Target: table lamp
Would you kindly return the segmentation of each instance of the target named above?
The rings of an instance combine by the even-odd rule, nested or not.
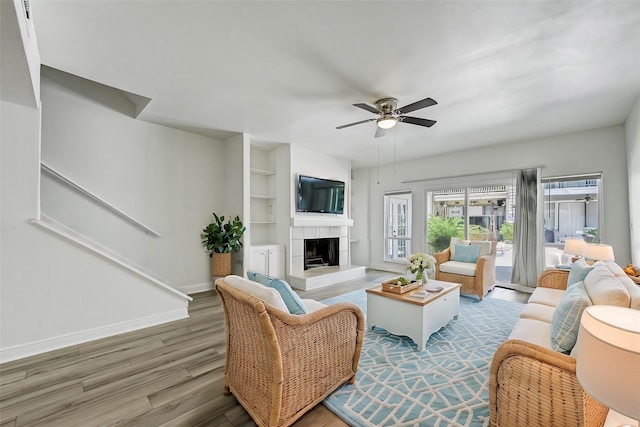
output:
[[[569,238],[565,240],[564,249],[564,254],[574,255],[573,261],[582,256],[585,248],[585,241],[581,238]]]
[[[615,259],[613,250],[612,246],[604,244],[586,244],[583,255],[585,258],[590,259],[597,261],[614,261]]]
[[[578,382],[589,395],[611,409],[635,420],[640,420],[640,310],[607,305],[594,305],[584,310],[581,320],[577,342],[577,364],[576,369]]]

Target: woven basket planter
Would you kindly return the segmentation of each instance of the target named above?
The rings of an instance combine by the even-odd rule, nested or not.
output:
[[[212,277],[224,277],[231,274],[231,253],[215,253],[215,251],[212,255]]]

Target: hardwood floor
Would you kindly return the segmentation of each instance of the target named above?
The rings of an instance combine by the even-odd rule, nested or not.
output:
[[[251,426],[255,424],[233,396],[224,396],[223,389],[225,335],[222,305],[213,290],[195,295],[189,307],[190,318],[166,324],[50,352],[0,365],[0,426],[109,426]],[[391,273],[369,270],[366,277],[319,289],[299,292],[302,297],[320,300],[362,288],[371,287],[395,275]],[[296,427],[319,426],[347,426],[321,404],[296,422]],[[487,297],[526,302],[528,294],[496,287]]]

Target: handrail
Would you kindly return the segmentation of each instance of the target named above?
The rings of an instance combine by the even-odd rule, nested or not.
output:
[[[111,253],[106,248],[102,247],[84,236],[73,231],[44,215],[41,215],[42,219],[31,219],[31,223],[65,238],[76,244],[85,248],[122,267],[154,283],[158,286],[188,301],[192,301],[193,298],[185,294],[172,286],[131,264],[122,258]]]
[[[112,205],[98,196],[88,190],[45,163],[46,162],[41,162],[41,166],[42,170],[78,191],[87,196],[126,220],[137,227],[142,229],[145,233],[153,235],[157,237],[162,237],[161,234],[137,220],[128,214]]]

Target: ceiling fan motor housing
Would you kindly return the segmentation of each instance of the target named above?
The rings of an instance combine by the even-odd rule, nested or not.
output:
[[[383,112],[385,116],[394,114],[397,108],[398,100],[394,98],[384,98],[375,102],[376,107]]]

